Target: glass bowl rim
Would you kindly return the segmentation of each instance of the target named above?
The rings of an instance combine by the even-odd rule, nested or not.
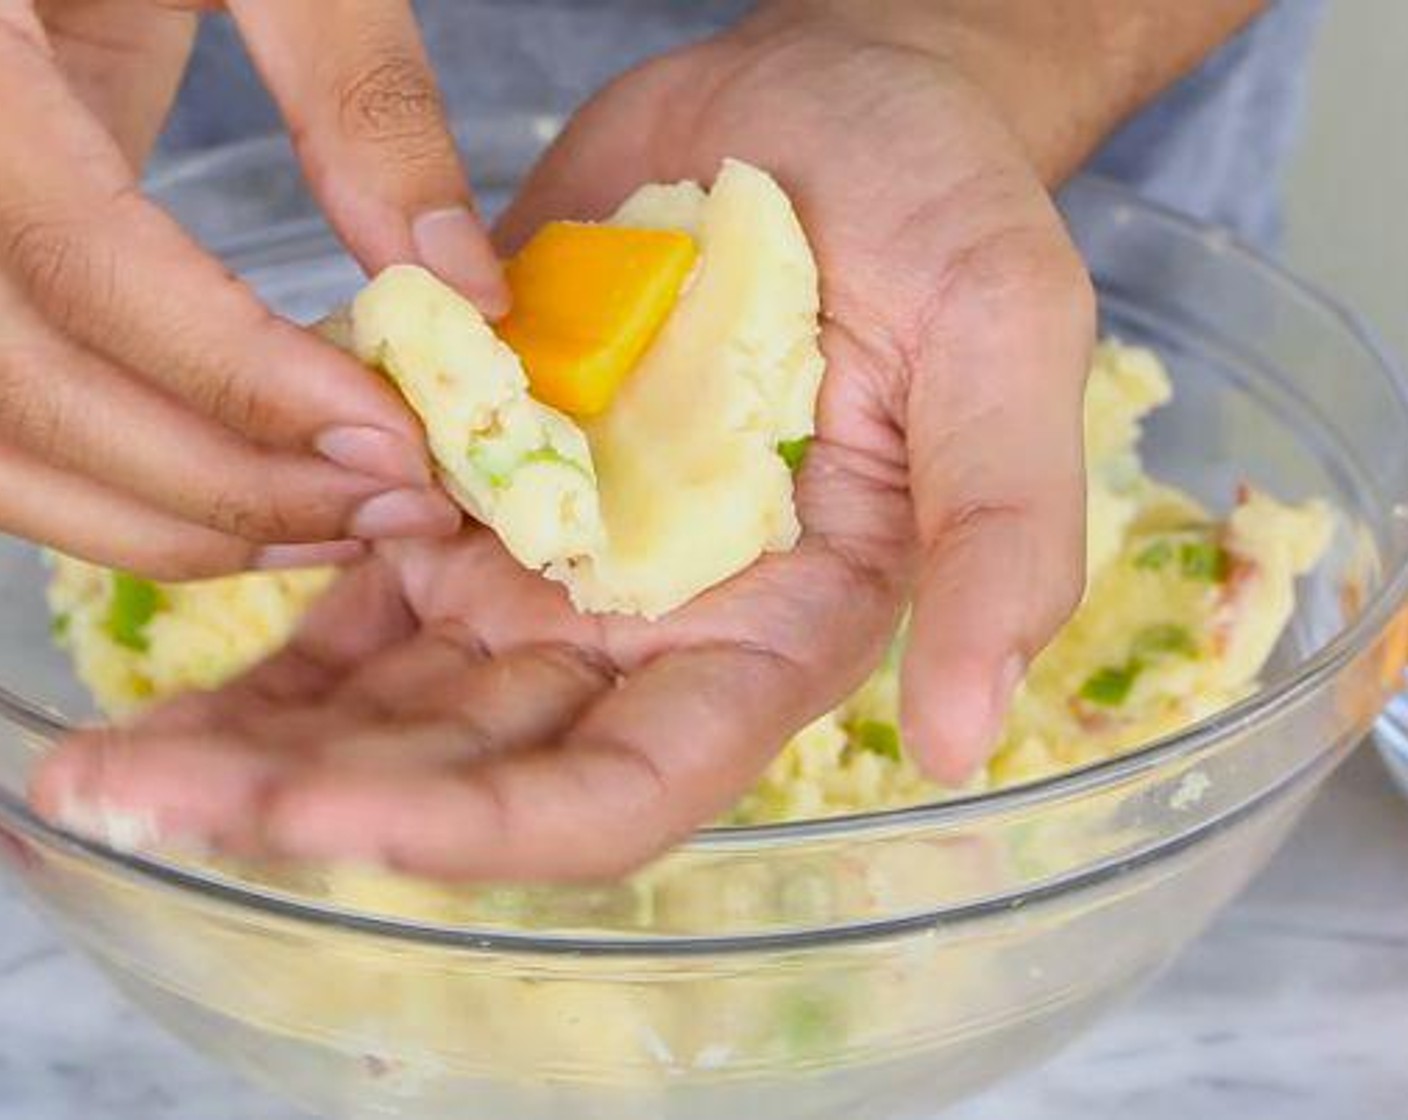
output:
[[[126,852],[74,834],[39,818],[23,799],[0,786],[0,814],[46,844],[83,854],[129,878],[278,918],[389,938],[463,949],[536,955],[691,955],[798,948],[846,941],[875,940],[906,931],[988,915],[996,904],[1009,905],[1012,894],[928,910],[923,913],[818,930],[746,932],[726,935],[554,934],[549,931],[514,931],[420,922],[290,897],[154,857]],[[799,843],[914,831],[1025,810],[1119,784],[1147,772],[1197,756],[1233,734],[1265,721],[1316,689],[1368,646],[1408,598],[1407,554],[1385,573],[1358,616],[1278,681],[1204,719],[1131,752],[1028,783],[910,807],[806,821],[704,828],[676,850],[711,854],[786,847]],[[1183,236],[1200,239],[1304,305],[1333,320],[1366,355],[1408,412],[1408,378],[1364,321],[1349,308],[1220,227],[1192,218],[1105,177],[1082,172],[1062,189],[1104,195],[1111,203]],[[1120,862],[1118,870],[1168,854],[1262,805],[1313,766],[1301,766],[1239,808]],[[0,687],[0,720],[49,740],[65,733],[70,726],[44,708]],[[1112,869],[1095,864],[1014,894],[1032,901],[1086,887]],[[219,150],[172,162],[158,180],[179,176],[188,165],[216,163],[232,153]],[[242,151],[270,144],[266,137],[231,146]],[[280,231],[292,240],[306,231],[289,226]]]

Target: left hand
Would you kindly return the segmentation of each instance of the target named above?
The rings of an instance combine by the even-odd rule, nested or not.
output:
[[[499,232],[509,248],[549,217],[602,217],[641,182],[712,177],[727,155],[769,168],[792,194],[821,266],[828,371],[819,405],[818,434],[798,484],[804,539],[793,553],[772,555],[659,623],[576,616],[560,589],[516,567],[484,529],[451,544],[388,544],[317,609],[293,647],[221,693],[181,700],[130,731],[80,734],[40,769],[34,799],[51,816],[73,803],[152,813],[160,829],[254,855],[365,859],[436,876],[556,880],[617,874],[645,860],[723,811],[754,780],[786,737],[853,688],[879,656],[907,598],[914,607],[904,675],[904,740],[935,778],[961,780],[987,757],[1022,669],[1072,609],[1082,589],[1081,397],[1094,323],[1091,287],[1032,161],[981,86],[957,64],[902,44],[871,39],[826,16],[765,13],[728,35],[657,61],[620,79],[583,110],[532,176]]]
[[[309,187],[358,262],[370,271],[409,261],[432,269],[490,314],[507,307],[507,289],[488,235],[477,217],[409,0],[2,0],[0,9],[0,530],[103,565],[170,581],[249,570],[329,564],[362,557],[371,540],[454,535],[461,513],[433,483],[422,434],[402,399],[362,364],[276,314],[142,191],[139,172],[181,81],[201,8],[226,7],[285,119]]]

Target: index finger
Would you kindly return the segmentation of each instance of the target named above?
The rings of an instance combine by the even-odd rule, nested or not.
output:
[[[272,313],[250,291],[141,194],[120,151],[67,86],[41,48],[0,21],[0,103],[6,107],[7,126],[0,134],[0,265],[52,325],[229,426],[264,443],[308,449],[330,448],[329,457],[367,473],[396,478],[422,472],[419,431],[411,415],[389,390],[350,357]],[[340,432],[375,433],[352,441]]]
[[[473,300],[489,316],[507,311],[509,297],[499,265],[478,217],[409,0],[231,0],[229,7],[266,82],[280,106],[313,189],[341,237],[371,273],[406,260],[422,263]]]

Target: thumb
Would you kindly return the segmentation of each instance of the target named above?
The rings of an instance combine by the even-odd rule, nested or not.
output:
[[[261,73],[285,117],[309,182],[336,230],[364,267],[373,272],[397,262],[421,263],[470,298],[489,317],[506,313],[509,297],[498,261],[479,220],[409,0],[232,0],[228,5]]]
[[[967,780],[995,747],[1009,701],[1028,663],[1073,610],[1083,589],[1083,388],[1093,334],[1093,301],[1084,271],[1053,214],[1051,228],[1007,237],[962,259],[920,344],[907,421],[913,497],[921,548],[909,644],[902,676],[904,734],[922,768],[950,785]]]

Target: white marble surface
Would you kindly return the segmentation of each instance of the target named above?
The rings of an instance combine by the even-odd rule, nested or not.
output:
[[[1408,805],[1397,795],[1375,753],[1365,749],[1336,776],[1273,865],[1159,984],[1052,1063],[949,1113],[945,1120],[1188,1120],[1332,1120],[1408,1116]],[[130,1011],[89,967],[61,946],[13,894],[0,885],[0,1120],[294,1120],[296,1113],[188,1052]]]

